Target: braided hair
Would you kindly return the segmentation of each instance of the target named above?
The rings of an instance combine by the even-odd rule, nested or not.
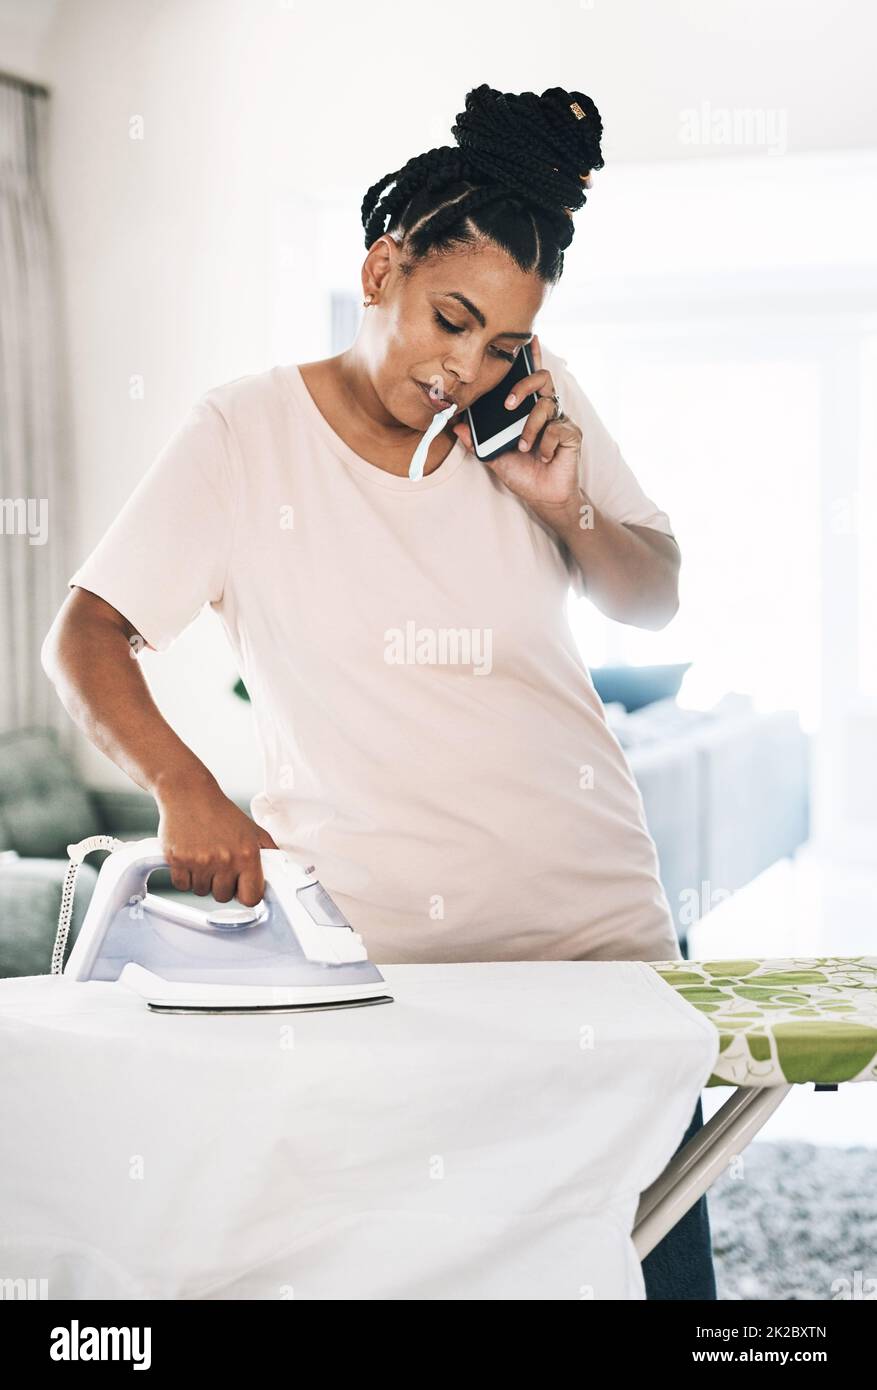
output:
[[[549,285],[562,276],[564,252],[573,239],[572,213],[586,203],[583,179],[604,166],[600,146],[603,125],[594,102],[583,93],[553,87],[541,93],[501,93],[484,84],[467,93],[464,112],[458,114],[451,132],[458,145],[437,147],[410,159],[401,169],[384,176],[365,194],[361,209],[366,249],[388,231],[403,243],[409,256],[399,267],[406,275],[431,252],[450,251],[486,238],[505,250],[524,273],[534,272]]]

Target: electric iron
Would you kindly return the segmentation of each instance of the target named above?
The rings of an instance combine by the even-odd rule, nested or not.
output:
[[[262,901],[253,908],[234,902],[202,910],[148,891],[147,882],[152,871],[167,866],[158,838],[125,843],[108,836],[94,836],[68,848],[71,860],[64,884],[51,972],[77,981],[119,981],[141,996],[151,1011],[166,1013],[248,1013],[322,1010],[391,1002],[383,976],[369,960],[364,944],[315,875],[314,866],[304,868],[280,850],[261,850],[265,889]],[[112,849],[100,869],[92,899],[66,966],[62,969],[76,874],[85,855],[98,848]]]

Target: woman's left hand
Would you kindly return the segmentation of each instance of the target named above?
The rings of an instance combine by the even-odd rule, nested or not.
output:
[[[554,421],[555,405],[552,393],[557,391],[550,372],[542,367],[542,356],[538,338],[535,334],[530,343],[535,370],[515,383],[513,391],[518,402],[526,394],[535,392],[541,397],[525,421],[523,432],[513,446],[492,460],[482,462],[495,473],[508,488],[537,511],[543,508],[547,514],[560,515],[568,511],[578,512],[581,499],[579,488],[579,469],[582,446],[582,431],[567,415]],[[468,423],[462,420],[451,423],[452,429],[468,450],[472,450],[472,438]],[[521,441],[529,447],[525,450],[520,447]]]

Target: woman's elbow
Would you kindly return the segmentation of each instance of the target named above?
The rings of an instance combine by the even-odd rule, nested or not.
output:
[[[653,621],[643,624],[651,630],[659,631],[668,626],[678,611],[679,607],[678,593],[674,598],[671,605],[664,607]]]
[[[40,660],[42,668],[49,680],[54,684],[58,674],[58,658],[61,630],[65,621],[65,605],[61,606],[43,640],[40,650]]]

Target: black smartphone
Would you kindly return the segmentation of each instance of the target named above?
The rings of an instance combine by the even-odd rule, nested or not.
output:
[[[481,460],[490,460],[516,446],[516,442],[523,430],[525,421],[535,406],[538,398],[535,392],[528,393],[511,409],[506,408],[504,402],[516,382],[534,371],[529,345],[523,344],[502,382],[466,408],[465,415],[471,432],[474,452]]]

